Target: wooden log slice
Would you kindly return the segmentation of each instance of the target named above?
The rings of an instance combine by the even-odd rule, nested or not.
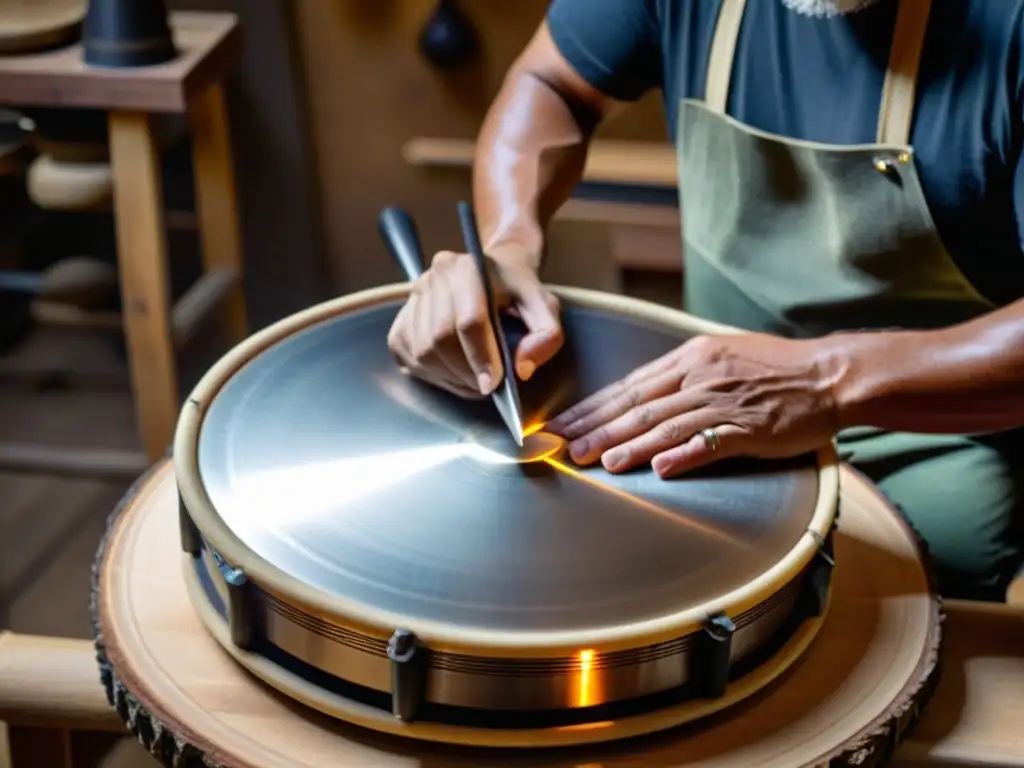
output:
[[[78,39],[86,7],[86,0],[0,0],[0,55],[6,55],[33,52],[70,43]]]
[[[236,766],[241,768],[366,766],[371,767],[523,765],[557,768],[600,765],[604,768],[673,768],[686,765],[726,767],[877,766],[885,763],[930,698],[938,678],[942,607],[934,593],[919,538],[872,486],[846,466],[842,471],[842,510],[835,542],[837,563],[832,604],[818,636],[804,656],[775,682],[734,707],[699,723],[647,737],[576,748],[506,751],[452,747],[385,736],[327,718],[277,693],[241,668],[218,644],[200,622],[187,595],[178,536],[177,494],[171,463],[163,460],[134,486],[114,514],[94,567],[92,607],[97,655],[108,697],[129,728],[158,759],[171,766]]]

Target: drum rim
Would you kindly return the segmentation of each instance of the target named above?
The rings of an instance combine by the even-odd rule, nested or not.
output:
[[[817,452],[818,492],[815,508],[804,535],[770,568],[749,583],[704,604],[653,619],[596,629],[513,633],[418,619],[413,620],[360,602],[314,589],[253,552],[226,526],[208,496],[199,471],[198,448],[205,413],[223,386],[250,360],[281,341],[322,321],[408,296],[412,284],[400,283],[371,288],[324,302],[284,318],[254,334],[224,354],[191,390],[179,417],[173,441],[173,466],[180,499],[203,539],[227,561],[246,573],[261,589],[289,603],[361,633],[386,639],[398,627],[409,629],[426,645],[437,650],[509,657],[545,657],[551,655],[571,655],[584,648],[603,653],[655,643],[698,631],[708,614],[722,609],[731,616],[757,606],[796,577],[816,554],[836,519],[839,499],[839,465],[834,441]],[[690,333],[723,335],[739,333],[743,330],[707,321],[682,312],[635,298],[572,287],[548,285],[557,298],[578,307],[609,312]]]
[[[240,648],[231,641],[228,625],[205,598],[190,557],[186,553],[182,560],[182,574],[190,601],[196,609],[199,621],[228,655],[246,671],[283,695],[339,722],[364,728],[382,734],[437,744],[504,749],[534,749],[576,747],[592,744],[609,743],[653,734],[701,720],[739,705],[776,681],[801,660],[816,640],[832,608],[831,589],[820,615],[806,618],[792,635],[770,658],[742,676],[730,681],[723,695],[716,698],[695,698],[601,723],[589,723],[577,726],[490,728],[423,720],[403,721],[389,712],[327,690],[276,664],[258,653]]]

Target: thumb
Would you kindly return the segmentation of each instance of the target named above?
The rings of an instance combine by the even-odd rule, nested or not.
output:
[[[564,335],[560,318],[560,308],[557,300],[538,282],[521,287],[517,292],[516,308],[528,331],[517,346],[515,357],[516,372],[519,378],[524,381],[528,380],[539,367],[546,363],[559,351],[564,341]]]

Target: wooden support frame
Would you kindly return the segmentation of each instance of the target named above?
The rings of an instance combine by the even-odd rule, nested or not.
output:
[[[180,403],[175,352],[192,337],[212,310],[221,308],[221,320],[232,344],[248,335],[242,281],[243,263],[229,131],[222,83],[213,83],[197,96],[189,108],[193,146],[193,161],[204,274],[174,306],[170,305],[167,271],[167,235],[157,143],[148,114],[135,112],[112,112],[109,119],[111,156],[114,168],[114,189],[124,326],[132,364],[132,382],[145,452],[151,462],[164,455],[171,441]]]
[[[131,364],[132,387],[145,453],[153,460],[164,453],[172,435],[179,405],[175,352],[171,334],[166,230],[158,146],[149,116],[145,113],[116,111],[109,114],[109,139],[114,178],[114,202],[124,327]]]
[[[243,261],[236,186],[226,101],[222,83],[215,83],[202,92],[189,107],[193,148],[193,164],[200,235],[205,276],[220,275],[221,281],[212,281],[220,288],[201,291],[200,295],[214,297],[219,300],[222,324],[233,342],[239,342],[248,335],[243,280]],[[188,306],[206,309],[205,305],[194,302]]]
[[[119,269],[122,295],[123,314],[95,316],[44,303],[32,309],[40,320],[58,324],[108,328],[119,320],[127,340],[131,382],[143,448],[142,464],[163,457],[172,439],[180,403],[176,352],[193,337],[207,317],[217,309],[229,343],[237,343],[247,335],[241,238],[224,80],[240,53],[240,35],[235,14],[182,12],[170,15],[180,56],[165,66],[115,71],[81,65],[81,44],[0,61],[0,103],[28,106],[93,108],[107,111]],[[160,157],[161,137],[151,118],[155,113],[185,113],[189,119],[196,184],[197,220],[203,260],[203,275],[172,307],[169,282],[167,233],[169,220],[164,209]],[[104,475],[112,472],[134,474],[140,462],[132,457],[100,455],[90,450],[57,450],[10,444],[0,446],[0,467]]]
[[[899,768],[959,768],[982,765],[991,768],[1021,768],[1024,764],[1024,738],[1019,727],[1020,691],[1024,689],[1024,610],[1016,606],[953,600],[945,603],[944,671],[936,691],[916,727],[893,756],[890,764]],[[76,742],[82,732],[125,734],[124,725],[106,699],[98,677],[93,647],[89,641],[0,633],[0,721],[6,721],[19,749],[37,748],[48,740],[54,755],[75,757]],[[48,763],[26,757],[23,762],[14,761],[13,768],[33,768],[44,765],[70,768],[74,763]]]
[[[84,640],[19,635],[0,631],[0,720],[7,722],[7,737],[12,768],[85,768],[96,763],[96,757],[110,747],[111,737],[127,735],[124,725],[107,701],[101,685],[91,644]]]

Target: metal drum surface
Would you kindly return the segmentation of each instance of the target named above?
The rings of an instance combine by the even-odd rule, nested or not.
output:
[[[524,460],[490,400],[466,402],[400,372],[386,346],[386,335],[405,295],[393,287],[340,313],[322,311],[230,354],[196,389],[180,424],[174,457],[182,496],[184,547],[195,555],[195,577],[232,627],[234,641],[291,666],[296,675],[392,707],[399,718],[415,719],[396,702],[402,673],[395,642],[423,650],[415,700],[438,709],[430,717],[457,720],[470,710],[529,715],[576,712],[562,723],[592,720],[598,708],[686,689],[697,699],[710,694],[694,689],[708,620],[719,617],[727,667],[765,662],[774,638],[824,610],[828,581],[811,572],[818,557],[831,568],[828,546],[836,496],[828,454],[772,463],[733,461],[691,476],[662,481],[649,467],[617,476],[598,467],[576,467],[550,436]],[[643,304],[570,290],[562,297],[566,347],[521,390],[524,411],[534,429],[565,407],[676,347],[697,331],[663,313],[618,311]],[[592,677],[589,692],[581,692],[582,669]]]

